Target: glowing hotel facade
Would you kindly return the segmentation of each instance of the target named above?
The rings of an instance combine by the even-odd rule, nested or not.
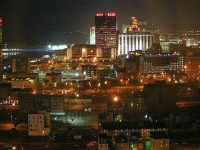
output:
[[[116,13],[114,12],[97,12],[95,16],[95,37],[96,41],[95,42],[98,47],[106,49],[115,48],[116,48],[116,35],[117,37],[116,30]]]
[[[129,52],[130,51],[140,50],[144,51],[152,46],[152,45],[154,41],[154,34],[149,32],[141,31],[134,31],[136,32],[126,33],[120,33],[118,36],[118,55],[127,55]]]

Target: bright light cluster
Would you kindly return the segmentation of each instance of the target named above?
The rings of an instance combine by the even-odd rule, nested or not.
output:
[[[61,50],[67,48],[67,45],[63,45],[65,44],[61,45],[48,45],[48,50]]]

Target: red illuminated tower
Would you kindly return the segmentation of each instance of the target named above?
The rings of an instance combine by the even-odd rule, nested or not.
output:
[[[95,23],[96,41],[96,45],[101,48],[116,48],[116,13],[114,12],[97,12],[95,16]]]

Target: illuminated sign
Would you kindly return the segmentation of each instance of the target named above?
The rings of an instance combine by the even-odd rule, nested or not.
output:
[[[116,16],[116,13],[112,12],[108,12],[107,15],[110,16]]]
[[[1,17],[0,20],[0,25],[2,25],[2,21],[3,22]]]
[[[95,54],[89,54],[86,56],[91,57],[95,57],[97,55]]]
[[[104,14],[102,13],[96,13],[96,16],[104,16]]]

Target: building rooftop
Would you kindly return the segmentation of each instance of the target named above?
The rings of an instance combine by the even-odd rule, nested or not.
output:
[[[123,135],[119,135],[115,137],[116,144],[117,143],[128,143],[128,139],[127,136]]]
[[[105,130],[124,130],[139,129],[152,129],[165,128],[167,127],[163,124],[165,123],[159,123],[145,122],[139,123],[137,122],[126,121],[122,122],[102,122],[101,125],[102,129]]]
[[[151,132],[150,134],[151,138],[156,139],[168,139],[169,138],[167,134],[164,132]]]

